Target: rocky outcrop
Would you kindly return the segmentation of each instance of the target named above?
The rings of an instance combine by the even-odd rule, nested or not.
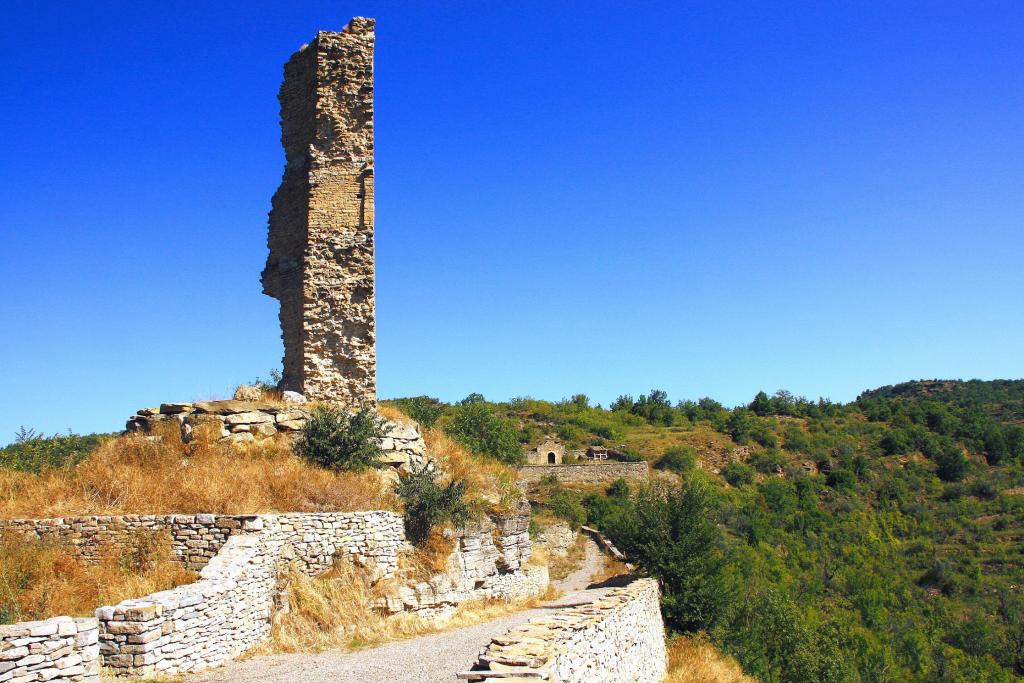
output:
[[[537,544],[545,546],[552,555],[561,556],[565,557],[575,543],[577,538],[577,534],[568,523],[562,522],[557,522],[541,529],[537,537]]]
[[[196,430],[204,428],[212,429],[221,441],[234,444],[245,444],[280,434],[295,436],[304,427],[311,415],[311,408],[303,405],[262,401],[219,400],[190,403],[165,403],[158,407],[141,409],[126,422],[126,430],[130,433],[152,434],[160,424],[177,422],[183,441],[189,441]],[[386,421],[386,434],[380,441],[382,461],[395,467],[422,466],[425,461],[425,444],[418,425],[410,421]]]
[[[425,616],[446,616],[460,603],[488,599],[521,600],[544,593],[548,584],[547,567],[527,565],[532,549],[528,531],[531,510],[528,501],[520,500],[509,514],[489,516],[480,521],[471,523],[456,534],[456,545],[447,562],[447,569],[428,580],[401,586],[379,600],[377,607],[385,614],[412,612]]]
[[[100,680],[100,666],[98,636],[98,622],[96,618],[55,617],[51,619],[0,626],[0,683],[28,683],[38,681],[96,683]]]
[[[656,579],[635,579],[627,586],[613,590],[586,603],[560,609],[515,628],[500,638],[495,638],[480,656],[473,670],[458,674],[458,679],[476,681],[501,679],[508,680],[545,680],[556,683],[662,683],[667,667],[664,629],[659,606],[659,589]]]

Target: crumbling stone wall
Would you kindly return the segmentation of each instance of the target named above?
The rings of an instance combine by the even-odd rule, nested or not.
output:
[[[627,586],[603,593],[597,590],[591,602],[564,608],[514,628],[501,638],[495,638],[480,656],[472,671],[458,674],[458,679],[483,681],[498,678],[513,680],[541,679],[556,683],[662,683],[667,667],[664,627],[659,606],[659,588],[656,579],[635,579]]]
[[[39,681],[49,681],[57,683],[98,683],[100,679],[100,666],[98,636],[98,623],[96,618],[55,617],[51,619],[0,626],[0,683],[27,683]]]
[[[302,393],[310,400],[331,400],[349,406],[376,403],[375,305],[374,300],[374,196],[373,75],[374,19],[356,17],[342,32],[321,32],[288,60],[280,92],[282,139],[286,160],[283,180],[272,201],[268,236],[269,256],[262,277],[264,292],[280,301],[280,319],[285,350],[281,388]]]
[[[194,430],[204,423],[214,425],[221,441],[236,444],[246,444],[279,434],[296,435],[305,426],[311,415],[309,407],[303,404],[283,404],[261,401],[221,400],[190,403],[166,403],[161,406],[141,409],[126,422],[126,432],[150,434],[158,424],[169,422],[180,426],[182,440],[188,441]],[[397,467],[419,467],[425,463],[425,443],[418,424],[411,420],[384,421],[385,434],[379,441],[382,462]]]

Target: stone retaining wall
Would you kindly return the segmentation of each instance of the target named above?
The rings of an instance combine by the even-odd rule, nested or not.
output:
[[[659,607],[659,589],[656,579],[635,579],[627,586],[613,590],[589,603],[564,608],[515,628],[502,637],[494,639],[482,653],[472,671],[457,674],[459,679],[472,680],[512,679],[517,680],[539,679],[560,683],[662,683],[667,669],[664,629]]]
[[[646,462],[629,463],[625,462],[604,462],[606,463],[547,465],[527,465],[518,470],[517,482],[521,486],[537,483],[546,476],[553,475],[562,483],[595,484],[609,483],[620,478],[633,482],[642,483],[648,481],[648,466]]]
[[[249,531],[257,516],[199,514],[195,515],[137,515],[69,517],[65,518],[0,520],[0,532],[10,530],[38,538],[57,540],[74,548],[83,562],[97,562],[104,548],[116,550],[117,546],[129,543],[133,532],[156,531],[169,533],[176,557],[188,568],[198,572],[217,553],[232,534],[241,531]]]
[[[41,621],[26,622],[10,625],[0,625],[0,683],[28,683],[37,681],[98,683],[100,671],[98,636],[98,623],[96,618],[84,618],[59,617]]]
[[[405,540],[401,517],[389,511],[346,513],[304,513],[254,516],[245,532],[230,536],[217,555],[204,566],[198,582],[97,610],[102,663],[118,675],[171,674],[199,670],[227,661],[266,639],[270,634],[272,610],[278,595],[278,575],[285,566],[294,562],[305,574],[314,575],[329,569],[338,555],[349,556],[358,563],[375,568],[379,576],[391,576],[397,567],[398,550]]]

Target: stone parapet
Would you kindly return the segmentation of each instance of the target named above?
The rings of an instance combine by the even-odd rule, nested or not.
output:
[[[38,681],[96,683],[100,680],[100,666],[98,636],[98,622],[96,618],[55,617],[51,619],[6,625],[0,625],[0,683],[29,683]]]
[[[529,465],[519,468],[517,482],[521,487],[536,483],[548,476],[554,476],[562,483],[591,484],[600,484],[609,483],[620,478],[632,482],[642,483],[648,481],[649,471],[647,462],[604,462],[599,463],[551,465]]]
[[[592,602],[563,608],[514,628],[502,637],[494,639],[480,656],[473,670],[457,674],[459,679],[476,681],[491,680],[545,680],[555,683],[661,683],[666,675],[667,663],[663,624],[659,606],[659,589],[656,579],[635,579],[628,585],[595,597]]]

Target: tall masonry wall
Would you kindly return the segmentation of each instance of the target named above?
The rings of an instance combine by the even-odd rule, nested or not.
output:
[[[299,392],[312,400],[330,400],[353,407],[376,402],[376,344],[374,289],[374,170],[373,81],[374,19],[357,17],[341,32],[321,32],[288,60],[280,93],[282,142],[287,160],[282,182],[273,198],[268,231],[269,256],[262,277],[264,292],[280,301],[280,319],[285,350],[281,388]]]
[[[659,607],[659,589],[656,579],[645,578],[635,580],[627,586],[612,590],[591,602],[564,608],[514,628],[501,638],[497,638],[483,651],[472,671],[460,673],[459,679],[483,681],[499,677],[512,680],[542,679],[556,683],[661,683],[666,675],[667,663],[663,624]]]

